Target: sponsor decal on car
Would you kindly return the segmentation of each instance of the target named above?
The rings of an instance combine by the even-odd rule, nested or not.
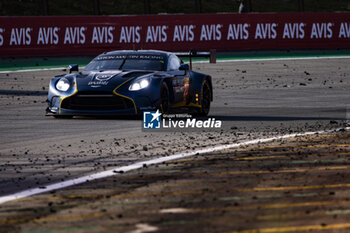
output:
[[[103,71],[105,72],[100,72],[95,74],[92,78],[88,85],[92,87],[99,87],[108,85],[109,81],[116,75],[122,72],[120,71]]]

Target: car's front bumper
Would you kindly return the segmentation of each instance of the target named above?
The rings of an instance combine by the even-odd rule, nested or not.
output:
[[[110,93],[102,95],[103,94],[83,93],[79,92],[75,94],[67,97],[54,96],[47,102],[49,103],[48,107],[46,111],[46,115],[79,115],[83,116],[102,115],[137,115],[142,114],[143,111],[155,110],[157,107],[156,102],[151,100],[148,96],[138,95],[133,96],[133,98],[119,94],[110,94]]]

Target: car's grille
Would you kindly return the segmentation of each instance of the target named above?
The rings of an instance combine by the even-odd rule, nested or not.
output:
[[[116,110],[121,109],[134,108],[133,102],[126,98],[107,92],[79,92],[78,94],[74,95],[63,100],[61,104],[61,108],[67,109],[78,110]]]

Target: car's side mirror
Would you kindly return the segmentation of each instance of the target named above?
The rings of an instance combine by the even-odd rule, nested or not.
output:
[[[188,71],[189,69],[189,65],[187,64],[181,64],[179,68],[179,70],[181,70]]]
[[[79,70],[79,68],[78,64],[71,64],[70,66],[69,64],[68,70],[69,68],[69,73],[71,73],[75,71],[76,72],[80,71]]]

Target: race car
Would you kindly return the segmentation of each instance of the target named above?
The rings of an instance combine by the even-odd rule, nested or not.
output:
[[[201,54],[192,52],[178,56],[174,53],[154,50],[123,50],[104,53],[94,58],[80,73],[78,65],[69,65],[69,74],[55,76],[50,82],[49,87],[46,113],[57,118],[67,118],[75,116],[112,115],[140,115],[145,111],[159,110],[163,113],[179,112],[195,114],[201,116],[208,115],[213,97],[213,92],[211,76],[191,70],[192,62],[188,65],[183,63],[179,56],[187,56],[191,58]]]

